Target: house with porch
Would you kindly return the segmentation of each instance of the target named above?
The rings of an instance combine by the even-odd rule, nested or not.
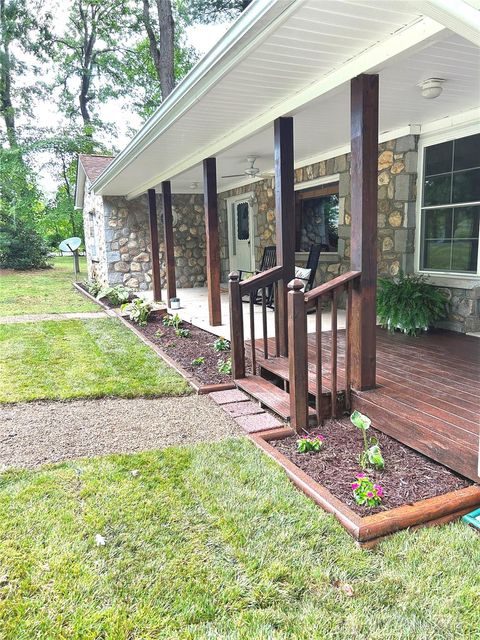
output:
[[[179,295],[190,319],[202,317],[203,326],[231,335],[234,378],[239,386],[301,430],[313,421],[352,407],[370,414],[385,432],[474,480],[478,480],[478,338],[467,334],[480,332],[480,272],[479,251],[480,185],[480,14],[476,1],[379,2],[336,0],[255,0],[171,94],[116,158],[81,156],[78,165],[76,206],[83,209],[89,276],[110,284],[120,284],[167,300]],[[438,327],[449,330],[415,339],[387,335],[376,327],[375,297],[377,277],[394,277],[401,271],[428,275],[431,283],[445,290],[449,310]],[[313,244],[322,247],[314,287],[306,293],[294,278]],[[255,272],[266,247],[276,246],[276,266],[240,282],[237,270]],[[274,310],[268,309],[264,299],[274,291]],[[245,370],[246,349],[251,354],[252,372]],[[243,304],[253,294],[265,304]]]

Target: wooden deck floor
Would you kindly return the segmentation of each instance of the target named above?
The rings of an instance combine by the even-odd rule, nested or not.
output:
[[[416,338],[411,338],[399,333],[391,334],[379,328],[377,332],[377,389],[353,393],[352,406],[369,415],[375,427],[404,443],[472,479],[478,481],[480,385],[480,338],[447,331],[434,331]],[[344,357],[345,331],[339,333],[338,366],[338,390],[344,389]],[[309,333],[309,388],[314,391],[315,368],[314,363],[315,335]],[[330,346],[330,332],[322,334],[322,347],[329,358]],[[324,386],[329,389],[329,366],[324,371]]]

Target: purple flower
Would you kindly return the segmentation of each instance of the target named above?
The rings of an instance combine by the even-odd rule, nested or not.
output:
[[[368,498],[372,498],[374,497],[374,493],[372,491],[368,491],[366,495],[367,495]]]
[[[376,490],[377,496],[382,497],[383,495],[383,489],[380,485],[376,484],[374,484],[374,489]]]
[[[355,482],[351,484],[352,491],[353,490],[355,490],[359,488],[360,486],[360,484]]]

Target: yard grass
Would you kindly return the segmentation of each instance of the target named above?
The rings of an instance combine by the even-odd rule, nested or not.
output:
[[[116,319],[106,318],[101,319],[53,321],[20,324],[0,325],[0,402],[17,402],[44,399],[63,399],[112,396],[127,397],[177,395],[187,394],[190,388],[187,382]]]
[[[480,547],[479,537],[463,523],[399,533],[370,552],[360,550],[333,517],[320,510],[291,485],[281,470],[245,439],[229,439],[219,443],[130,455],[117,455],[50,466],[36,471],[9,471],[0,476],[0,627],[2,640],[88,640],[218,639],[273,640],[280,639],[391,640],[474,639],[480,636],[480,604],[478,574]],[[105,537],[106,546],[96,546],[96,533]]]
[[[73,288],[71,283],[74,278],[73,271],[73,262],[71,257],[61,257],[53,259],[53,269],[29,271],[0,270],[0,317],[30,314],[100,311],[99,307],[85,298]],[[86,258],[80,258],[81,277],[86,279]]]

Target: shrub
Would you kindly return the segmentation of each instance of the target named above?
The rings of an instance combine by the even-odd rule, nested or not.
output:
[[[105,287],[100,290],[96,297],[99,299],[106,298],[111,304],[115,306],[119,306],[123,304],[128,302],[130,297],[130,291],[120,284],[118,285]]]
[[[401,271],[396,279],[380,279],[377,297],[377,314],[383,327],[393,332],[396,328],[411,336],[417,336],[423,330],[427,330],[434,321],[445,315],[447,302],[445,297],[438,288],[428,283],[426,277],[417,275],[406,275]]]
[[[3,221],[0,226],[0,267],[21,270],[41,269],[50,268],[51,266],[48,262],[48,250],[44,241],[32,225],[22,219],[18,219],[15,224],[12,220]]]
[[[129,319],[141,326],[147,325],[148,318],[152,310],[152,304],[140,298],[135,298],[132,302],[124,304],[121,306],[122,312],[128,313]]]
[[[323,445],[324,438],[322,435],[318,435],[314,437],[305,437],[297,440],[297,448],[298,452],[302,453],[315,452],[319,452]]]

